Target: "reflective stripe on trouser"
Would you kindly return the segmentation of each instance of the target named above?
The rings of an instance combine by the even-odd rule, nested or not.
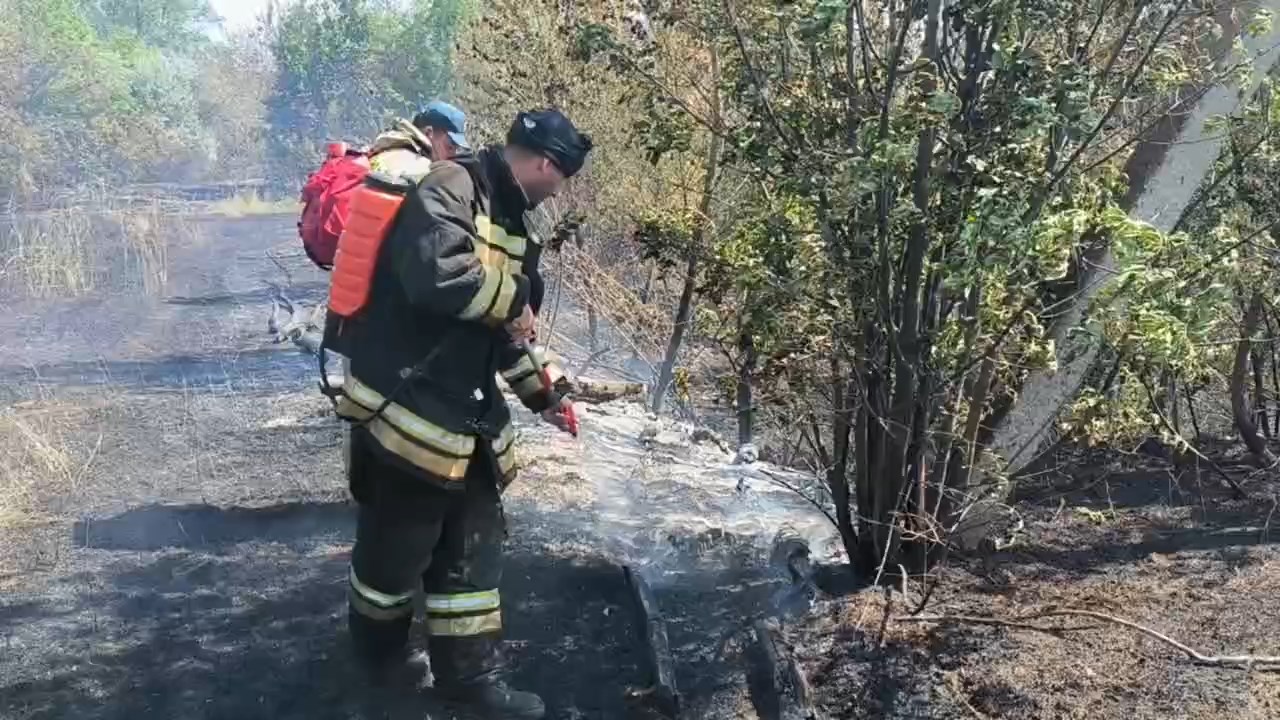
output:
[[[359,579],[353,566],[349,572],[350,603],[355,610],[366,617],[376,620],[395,620],[412,614],[413,610],[412,602],[413,592],[391,594],[383,593],[370,587]]]
[[[501,613],[499,593],[496,589],[476,592],[444,594],[427,594],[425,600],[428,633],[435,636],[463,637],[493,633],[501,630]]]
[[[350,479],[365,490],[359,506],[356,541],[351,560],[351,608],[361,621],[352,625],[352,633],[375,633],[403,623],[399,636],[407,640],[408,624],[402,622],[412,605],[412,595],[420,588],[426,590],[426,621],[430,634],[445,637],[494,636],[502,629],[499,590],[505,526],[494,463],[484,442],[470,460],[466,481],[457,492],[440,489],[381,459],[368,444],[374,441],[361,429],[352,436],[353,468],[359,468],[366,477]]]

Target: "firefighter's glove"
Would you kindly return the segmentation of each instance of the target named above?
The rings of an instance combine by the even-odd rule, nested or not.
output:
[[[520,316],[505,326],[508,333],[515,342],[526,341],[533,342],[536,324],[536,318],[531,308],[527,304],[524,305]]]
[[[562,396],[557,404],[540,413],[543,420],[565,433],[576,433],[575,417],[571,399]]]

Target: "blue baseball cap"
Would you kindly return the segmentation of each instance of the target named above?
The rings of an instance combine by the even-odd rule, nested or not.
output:
[[[414,125],[420,128],[432,127],[442,129],[446,131],[451,141],[460,148],[469,150],[470,146],[465,137],[466,116],[460,109],[449,103],[437,100],[433,101],[422,107],[413,121]]]

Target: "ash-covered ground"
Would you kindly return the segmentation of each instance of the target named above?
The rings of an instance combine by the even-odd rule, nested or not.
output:
[[[362,690],[345,645],[345,580],[354,519],[341,471],[341,428],[315,388],[316,364],[290,343],[274,343],[266,330],[274,283],[297,302],[322,300],[326,278],[296,248],[292,218],[203,221],[191,246],[170,248],[169,286],[161,297],[105,292],[70,300],[12,300],[0,323],[0,404],[17,431],[4,436],[21,472],[34,473],[20,511],[0,533],[0,718],[352,718],[445,716],[428,705],[384,708]],[[667,620],[687,718],[751,717],[736,640],[749,619],[775,611],[782,582],[766,562],[774,534],[789,526],[823,554],[834,549],[825,518],[758,468],[737,468],[716,445],[693,441],[687,427],[653,421],[637,405],[619,402],[582,408],[584,437],[573,440],[522,416],[524,472],[507,499],[511,547],[503,591],[515,682],[543,693],[557,718],[622,718],[652,713],[627,693],[647,683],[632,604],[620,567],[629,563],[652,583]]]
[[[316,364],[289,342],[275,344],[266,329],[274,283],[300,304],[322,300],[326,279],[296,249],[292,218],[204,221],[191,244],[171,248],[168,287],[161,297],[106,291],[72,300],[0,300],[0,470],[6,491],[0,506],[0,718],[196,718],[221,719],[448,717],[425,701],[385,707],[363,690],[346,654],[344,593],[353,522],[341,470],[341,429],[316,389]],[[732,466],[727,453],[669,421],[657,424],[637,405],[619,402],[582,408],[584,435],[576,441],[521,416],[524,471],[506,499],[511,532],[504,598],[515,681],[546,696],[554,718],[652,717],[652,708],[628,695],[648,682],[632,602],[619,566],[629,563],[653,585],[668,627],[686,718],[766,718],[745,690],[745,628],[757,617],[786,611],[781,635],[810,678],[815,704],[830,718],[1189,719],[1273,720],[1280,717],[1280,672],[1199,666],[1167,643],[1110,622],[1025,622],[1059,629],[904,620],[924,588],[917,582],[887,597],[877,588],[800,604],[767,561],[774,537],[783,528],[808,540],[819,559],[833,555],[833,535],[819,512],[773,482],[803,480],[778,468]],[[1208,654],[1280,655],[1280,561],[1276,472],[1241,473],[1249,498],[1235,499],[1208,468],[1175,470],[1147,459],[1099,453],[1061,456],[1051,470],[1023,483],[1009,511],[1021,530],[984,558],[953,558],[924,613],[1013,620],[1054,607],[1085,607],[1142,623]],[[566,301],[557,324],[556,349],[582,363],[581,320]]]

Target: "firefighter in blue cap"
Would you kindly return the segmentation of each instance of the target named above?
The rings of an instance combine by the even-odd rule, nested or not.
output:
[[[382,248],[363,320],[350,330],[352,351],[338,414],[353,422],[348,480],[360,509],[349,577],[349,625],[357,651],[376,679],[394,686],[422,679],[424,667],[408,644],[415,590],[424,589],[430,665],[436,695],[489,717],[542,718],[546,709],[538,695],[510,688],[502,677],[501,648],[503,604],[499,595],[505,526],[500,494],[516,478],[515,447],[510,411],[495,381],[499,373],[525,407],[566,432],[572,408],[557,395],[564,390],[563,375],[536,345],[530,357],[519,344],[533,338],[534,319],[543,299],[538,266],[542,248],[524,224],[525,213],[552,196],[582,168],[592,148],[592,140],[556,109],[519,113],[508,133],[507,143],[436,160],[406,200]],[[457,147],[466,147],[460,126],[435,126]],[[545,370],[557,388],[548,393],[538,373]]]
[[[421,108],[411,121],[400,119],[375,139],[369,149],[370,171],[401,176],[414,181],[420,180],[429,171],[431,160],[450,160],[463,153],[470,152],[470,147],[465,137],[466,116],[460,109],[448,103],[436,100]]]

